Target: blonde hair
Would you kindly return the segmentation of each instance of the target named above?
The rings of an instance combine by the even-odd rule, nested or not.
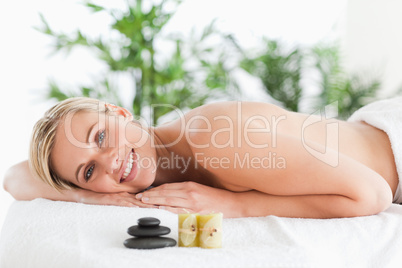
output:
[[[79,187],[65,180],[58,175],[57,174],[52,167],[51,158],[51,153],[55,143],[56,131],[62,120],[67,114],[85,111],[105,112],[104,113],[109,115],[112,111],[108,107],[105,102],[95,99],[83,97],[73,97],[60,102],[49,109],[39,121],[34,125],[30,143],[29,158],[29,165],[32,173],[46,183],[59,191],[68,189],[79,188]]]

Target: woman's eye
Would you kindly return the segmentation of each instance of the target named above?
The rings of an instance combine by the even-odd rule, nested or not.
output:
[[[98,145],[100,149],[103,143],[103,141],[105,137],[105,131],[103,130],[99,132],[98,137]]]
[[[90,178],[92,174],[94,169],[94,165],[93,165],[86,171],[85,176],[85,180],[87,183]]]

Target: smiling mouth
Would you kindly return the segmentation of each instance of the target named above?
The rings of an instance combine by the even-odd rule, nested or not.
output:
[[[127,178],[131,172],[134,166],[134,152],[132,149],[131,151],[128,159],[126,168],[120,180],[120,183],[124,182]]]

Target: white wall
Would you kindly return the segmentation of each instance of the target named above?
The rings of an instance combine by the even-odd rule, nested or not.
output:
[[[105,68],[84,51],[76,49],[70,57],[61,56],[49,57],[49,40],[31,27],[39,25],[38,11],[43,13],[51,25],[58,29],[69,31],[79,26],[92,35],[103,32],[107,27],[107,19],[101,15],[92,16],[89,22],[86,9],[72,1],[50,0],[21,0],[19,1],[3,1],[0,7],[0,98],[1,102],[0,109],[1,122],[0,147],[1,154],[0,177],[2,179],[8,167],[27,158],[29,137],[33,124],[53,102],[43,100],[42,94],[48,78],[53,77],[57,80],[72,85],[76,82],[89,82],[94,75]],[[346,4],[346,0],[306,0],[302,1],[296,0],[250,0],[246,1],[226,0],[186,0],[168,26],[171,31],[181,31],[186,32],[193,26],[200,28],[208,23],[214,18],[218,18],[218,24],[221,29],[235,34],[241,44],[246,47],[256,46],[259,37],[263,35],[273,38],[280,38],[285,41],[306,44],[311,44],[334,34],[334,26],[342,17]],[[9,194],[0,189],[0,228],[4,219],[8,208],[13,200]],[[250,80],[247,84],[251,89],[255,86],[255,82]],[[115,1],[112,5],[120,5],[122,1]],[[96,1],[100,3],[109,1]]]
[[[346,32],[344,40],[344,49],[346,61],[345,65],[351,71],[371,74],[382,79],[383,86],[381,92],[384,97],[389,95],[402,86],[402,37],[401,32],[402,18],[401,14],[402,6],[402,1],[398,0],[349,0],[347,9]]]

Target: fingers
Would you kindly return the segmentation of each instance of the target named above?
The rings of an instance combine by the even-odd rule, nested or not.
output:
[[[199,199],[201,195],[198,192],[205,186],[192,182],[182,182],[180,183],[170,183],[159,186],[138,194],[136,196],[137,200],[139,200],[143,203],[157,206],[168,207],[174,210],[173,212],[177,213],[177,208],[182,208],[188,210],[190,209],[195,210],[199,209],[200,204]]]
[[[162,189],[160,190],[148,191],[141,193],[137,194],[135,197],[139,200],[145,201],[144,200],[144,199],[154,197],[163,196],[168,197],[166,196],[182,198],[184,199],[187,198],[188,194],[185,191],[181,190],[172,190]]]
[[[152,191],[148,191],[136,195],[137,199],[146,204],[150,204],[162,206],[177,207],[184,208],[188,208],[193,207],[193,200],[190,196],[191,194],[186,190],[171,190],[166,188],[164,189],[156,190]]]
[[[136,207],[147,208],[158,208],[158,206],[151,204],[146,204],[138,200],[135,200],[131,199],[130,201],[126,201],[132,204],[132,206]]]
[[[150,204],[146,204],[136,199],[134,195],[129,193],[119,193],[114,199],[116,200],[117,198],[117,205],[122,206],[132,207],[151,208],[157,208],[157,206]],[[111,205],[115,205],[116,202],[113,202],[113,199]]]
[[[156,187],[150,189],[146,191],[146,193],[155,191],[166,190],[177,190],[190,189],[196,185],[200,185],[196,183],[191,181],[185,181],[187,182],[171,183],[166,183]]]
[[[166,206],[173,207],[188,208],[192,206],[188,200],[188,199],[172,196],[151,196],[149,197],[143,197],[142,196],[141,201],[146,204],[151,204],[159,206]]]

